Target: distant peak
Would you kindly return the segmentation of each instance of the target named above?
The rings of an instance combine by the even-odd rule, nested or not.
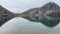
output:
[[[54,2],[49,2],[46,4],[57,4]]]
[[[49,5],[52,6],[50,5],[55,6],[59,6],[54,2],[50,2],[45,4],[45,5]]]
[[[47,3],[41,7],[41,10],[45,10],[43,11],[48,10],[55,10],[59,8],[59,7],[56,3],[52,2],[48,2],[50,3]]]

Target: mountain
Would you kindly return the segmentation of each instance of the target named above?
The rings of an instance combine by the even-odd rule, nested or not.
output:
[[[0,5],[0,27],[2,25],[9,20],[14,17],[16,16],[11,12],[5,8]]]
[[[59,25],[60,19],[60,8],[57,4],[53,2],[48,2],[50,3],[47,3],[41,7],[36,8],[32,8],[28,10],[27,10],[24,12],[19,14],[15,14],[11,12],[5,8],[0,5],[0,27],[2,25],[9,20],[15,17],[21,17],[33,22],[37,22],[38,23],[39,22],[49,27],[53,27],[57,25],[58,23]]]
[[[50,2],[45,4],[45,5],[43,5],[42,7],[39,7],[39,8],[33,8],[28,10],[22,13],[22,15],[19,16],[23,17],[23,18],[28,19],[29,21],[32,21],[32,22],[39,22],[49,27],[53,27],[56,26],[57,24],[59,24],[60,20],[58,19],[58,17],[57,17],[58,16],[58,13],[56,14],[56,12],[60,12],[59,10],[60,10],[60,7],[55,3],[54,2]],[[51,17],[55,15],[55,17]],[[52,16],[49,15],[52,15]],[[57,16],[56,15],[57,15]],[[56,17],[57,17],[57,18]]]
[[[45,10],[43,11],[50,10],[56,10],[60,8],[57,4],[53,2],[48,2],[50,3],[46,3],[46,4],[42,6],[40,10],[42,11]]]

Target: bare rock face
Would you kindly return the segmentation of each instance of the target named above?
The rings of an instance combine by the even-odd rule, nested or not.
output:
[[[40,22],[45,25],[49,27],[53,27],[57,25],[58,23],[59,25],[60,19],[60,7],[56,4],[54,2],[50,2],[48,3],[43,6],[39,8],[33,8],[28,10],[24,12],[23,12],[21,17],[22,17],[31,21],[36,22]]]

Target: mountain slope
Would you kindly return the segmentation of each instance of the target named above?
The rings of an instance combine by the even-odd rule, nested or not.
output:
[[[9,20],[15,16],[13,13],[6,9],[0,5],[0,26]]]
[[[53,27],[57,25],[58,23],[59,25],[59,19],[56,19],[59,17],[55,18],[51,16],[48,16],[52,13],[54,13],[55,14],[59,9],[60,11],[60,7],[56,4],[54,2],[50,2],[48,3],[47,3],[41,7],[39,8],[33,8],[28,10],[24,12],[23,12],[21,17],[22,17],[31,21],[36,22],[40,22],[49,27]],[[54,14],[52,14],[52,15],[53,15]],[[56,17],[56,16],[55,15],[55,17]]]

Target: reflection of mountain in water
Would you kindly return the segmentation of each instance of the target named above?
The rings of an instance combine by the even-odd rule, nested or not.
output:
[[[10,19],[14,17],[15,17],[15,15],[6,9],[0,5],[0,26]]]
[[[56,12],[59,12],[59,9],[60,7],[56,4],[52,2],[50,2],[41,7],[41,8],[32,8],[32,9],[26,11],[26,12],[22,13],[23,16],[21,17],[25,18],[31,21],[34,21],[34,22],[40,22],[43,23],[45,25],[50,27],[53,27],[56,26],[59,23],[59,19],[58,18],[59,16],[57,17],[58,13],[56,14]],[[52,15],[51,17],[50,15]],[[56,14],[56,15],[55,14]],[[55,15],[55,16],[54,15]],[[54,17],[53,16],[54,16]]]
[[[59,18],[60,16],[58,16],[58,12],[60,14],[59,12],[60,10],[59,9],[60,9],[60,7],[58,5],[52,2],[50,2],[39,8],[33,8],[26,11],[20,14],[15,14],[8,11],[7,9],[4,8],[2,6],[0,6],[0,25],[4,24],[4,22],[8,21],[10,19],[14,17],[19,16],[29,20],[29,21],[33,21],[33,22],[40,22],[43,23],[45,25],[50,27],[53,27],[56,26],[59,23]],[[57,12],[57,13],[56,12]],[[54,16],[55,15],[55,16]],[[57,17],[58,16],[58,17]]]

